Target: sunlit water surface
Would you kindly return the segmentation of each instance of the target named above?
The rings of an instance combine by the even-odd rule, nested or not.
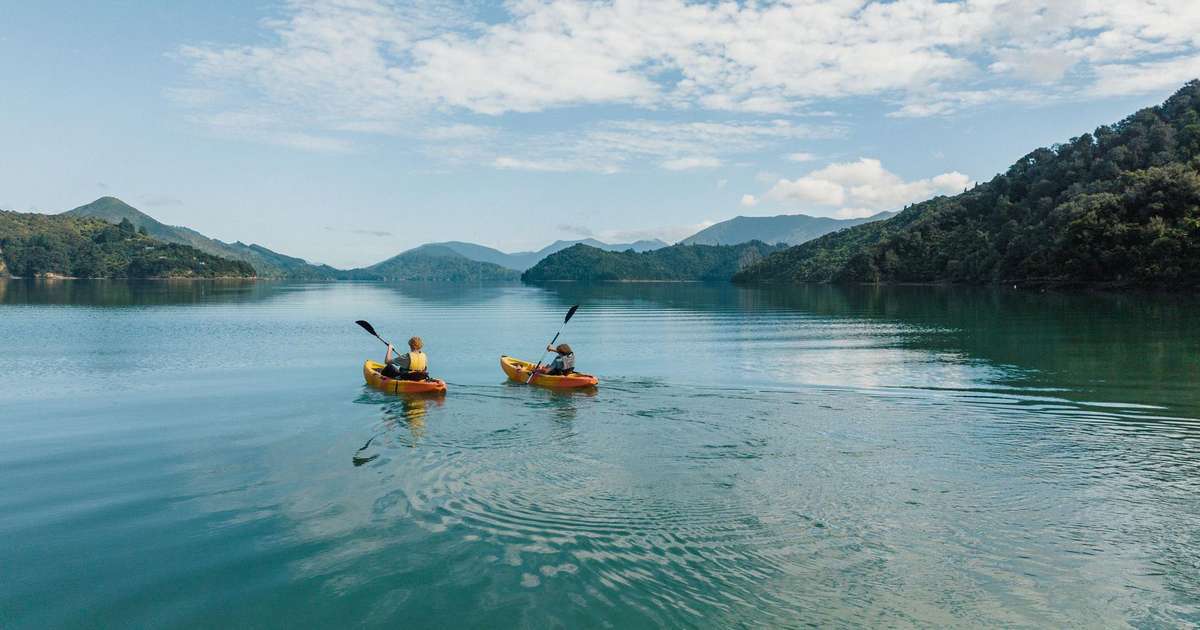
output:
[[[1184,626],[1200,622],[1200,304],[1183,297],[1035,294],[928,288],[809,288],[765,290],[681,284],[584,287],[72,282],[45,284],[8,282],[0,295],[0,627],[461,627],[1058,626]],[[425,337],[432,368],[451,388],[444,399],[401,399],[363,387],[361,361],[382,356],[382,345],[353,324],[369,319],[385,338]],[[564,394],[505,383],[497,361],[502,353],[535,359],[572,303],[584,305],[565,331],[583,369],[603,379],[595,393]]]

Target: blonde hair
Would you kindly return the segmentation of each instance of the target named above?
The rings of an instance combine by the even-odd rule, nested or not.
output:
[[[567,344],[559,344],[556,348],[556,352],[560,354],[573,354],[571,347]]]
[[[411,350],[419,350],[423,348],[423,342],[421,338],[417,336],[409,338],[408,344]]]

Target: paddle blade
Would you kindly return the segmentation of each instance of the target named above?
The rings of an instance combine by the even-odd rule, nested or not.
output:
[[[578,309],[579,305],[578,304],[571,307],[567,313],[564,319],[564,326],[571,319]]]
[[[364,320],[357,320],[355,323],[362,327],[365,331],[374,336],[378,337],[377,333],[370,323]]]

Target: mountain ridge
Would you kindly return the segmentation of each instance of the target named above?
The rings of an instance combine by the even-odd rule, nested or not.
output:
[[[838,230],[874,221],[885,220],[895,215],[895,212],[881,212],[871,216],[854,219],[840,219],[814,216],[801,213],[769,216],[738,216],[714,224],[680,241],[680,244],[731,245],[755,240],[770,244],[781,243],[797,245]]]
[[[652,250],[668,246],[668,244],[658,239],[644,239],[629,243],[610,244],[590,238],[576,240],[558,240],[536,251],[505,252],[491,247],[463,241],[448,241],[429,243],[422,246],[443,246],[454,250],[470,259],[485,262],[489,262],[518,271],[524,271],[532,267],[549,255],[578,244],[583,244],[607,251],[622,251],[629,249],[639,252]]]
[[[491,263],[472,260],[448,248],[437,245],[423,245],[406,251],[369,266],[338,272],[336,279],[435,282],[481,282],[514,281],[519,278],[519,272]]]
[[[128,219],[136,228],[145,229],[148,235],[162,241],[190,246],[212,255],[250,263],[260,277],[272,277],[302,279],[332,279],[336,274],[337,270],[327,265],[315,265],[301,258],[284,255],[257,244],[247,244],[237,241],[230,243],[211,238],[191,228],[165,224],[116,197],[104,196],[96,200],[59,214],[67,216],[97,218],[116,225],[123,219]]]
[[[852,227],[777,253],[734,275],[735,282],[1038,284],[1078,284],[1184,286],[1200,284],[1200,81],[1190,81],[1159,106],[1144,108],[1111,125],[1105,125],[1060,144],[1035,149],[989,181],[958,195],[936,197],[909,207],[892,219]]]

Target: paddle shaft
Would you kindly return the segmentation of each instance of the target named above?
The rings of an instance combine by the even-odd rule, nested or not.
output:
[[[374,336],[386,345],[391,346],[390,342],[388,342],[377,335],[374,335]]]
[[[540,367],[549,351],[545,349],[539,360],[535,366],[531,371],[529,376],[527,379],[526,384],[530,383],[536,372]],[[553,346],[561,334],[564,327],[565,329],[566,322],[565,322],[547,346]]]

